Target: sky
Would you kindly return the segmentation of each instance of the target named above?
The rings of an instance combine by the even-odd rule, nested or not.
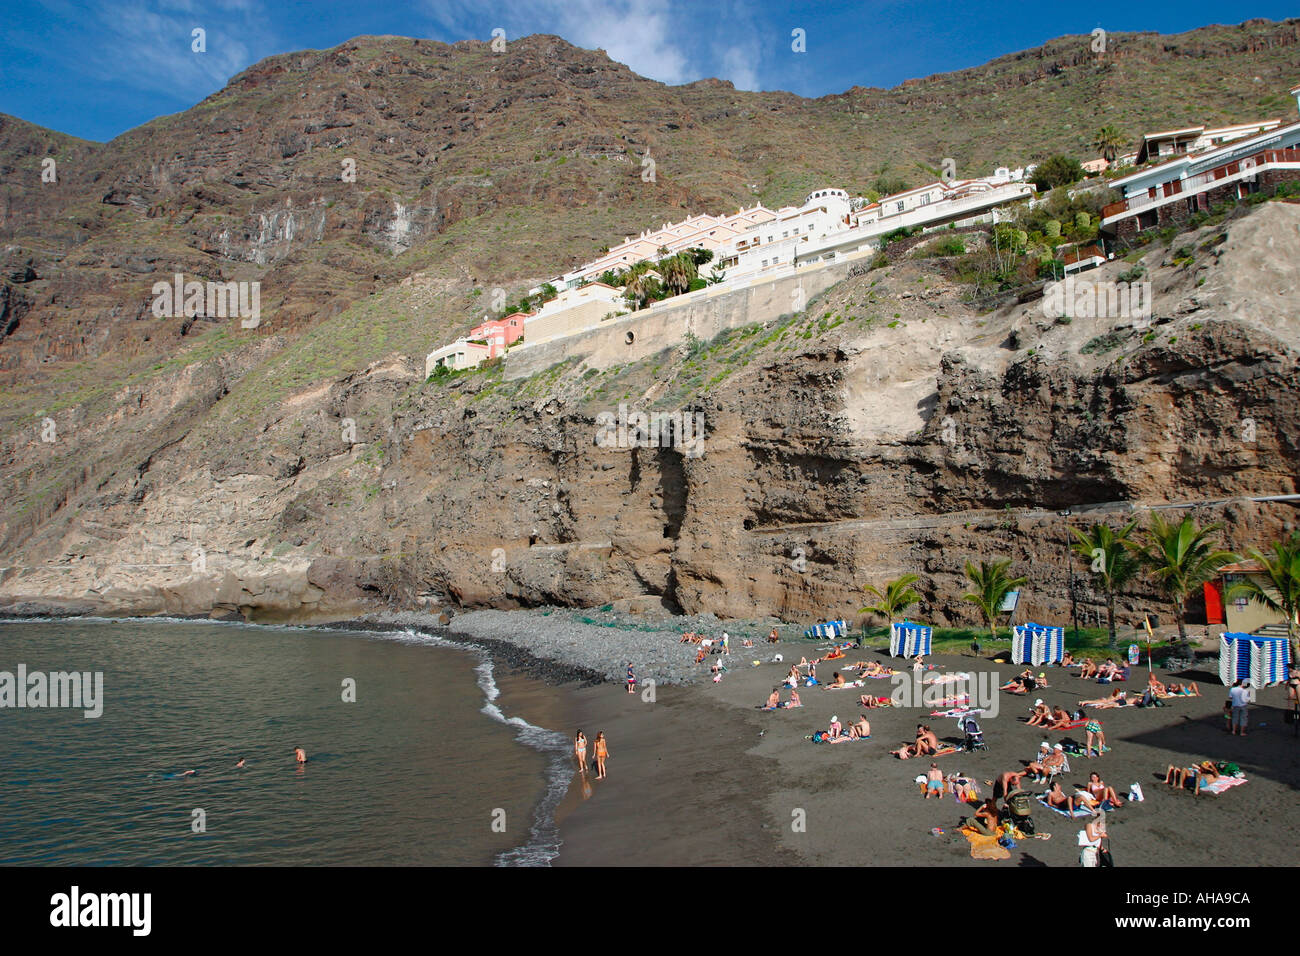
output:
[[[1235,3],[1158,0],[1122,5],[910,0],[809,0],[417,0],[0,0],[0,112],[86,139],[104,141],[156,117],[185,110],[225,85],[229,78],[269,55],[305,49],[327,49],[358,35],[398,35],[452,42],[473,38],[489,42],[498,28],[508,41],[534,33],[557,34],[578,47],[603,50],[641,75],[673,85],[716,76],[746,90],[787,90],[807,97],[838,93],[856,85],[891,88],[908,79],[975,66],[1063,35],[1134,31],[1177,33],[1213,23],[1234,24],[1256,17],[1278,20],[1299,14],[1294,1],[1240,0]],[[203,29],[204,51],[195,52],[194,30]]]

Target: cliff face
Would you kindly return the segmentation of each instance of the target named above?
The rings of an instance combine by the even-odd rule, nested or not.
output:
[[[82,492],[39,523],[21,550],[0,591],[11,602],[59,595],[114,610],[241,614],[264,620],[329,618],[370,606],[651,603],[738,616],[854,616],[863,586],[911,570],[922,573],[926,617],[939,622],[971,620],[960,599],[964,560],[1004,555],[1032,578],[1025,613],[1059,618],[1069,606],[1068,524],[1124,519],[1134,507],[1197,503],[1200,518],[1224,521],[1231,546],[1258,545],[1293,522],[1292,507],[1242,499],[1295,493],[1300,441],[1299,258],[1272,252],[1300,248],[1300,207],[1275,202],[1188,240],[1199,251],[1190,265],[1161,246],[1145,256],[1157,306],[1152,328],[1084,316],[1053,322],[1036,302],[978,315],[934,262],[909,260],[838,284],[790,322],[738,334],[701,355],[678,352],[594,376],[573,365],[516,384],[482,373],[443,386],[423,385],[417,361],[393,362],[297,393],[254,423],[166,403],[177,393],[225,386],[204,367],[190,367],[172,391],[133,398],[131,415],[175,419],[180,430],[140,468],[83,475]],[[603,448],[598,442],[600,413],[673,407],[675,391],[715,368],[731,370],[688,404],[706,423],[701,455],[670,447]],[[1125,265],[1117,261],[1087,276],[1111,281]],[[1080,583],[1086,617],[1101,599]],[[102,426],[114,434],[131,433],[126,418]]]
[[[1177,38],[1113,34],[1110,59],[1086,56],[1088,38],[1069,38],[970,71],[816,100],[739,92],[716,80],[669,89],[555,38],[528,37],[496,55],[486,45],[371,38],[261,62],[195,108],[95,145],[0,117],[0,582],[0,602],[58,602],[110,611],[239,614],[265,620],[334,618],[370,606],[651,603],[740,615],[850,616],[863,583],[920,570],[931,619],[963,620],[961,562],[1001,554],[1031,572],[1042,615],[1059,612],[1069,590],[1063,510],[1110,502],[1186,502],[1295,492],[1297,207],[1270,204],[1196,239],[1193,265],[1171,263],[1164,247],[1148,253],[1158,304],[1153,332],[1094,318],[1052,324],[1034,303],[978,314],[942,267],[906,259],[833,288],[799,316],[599,373],[572,364],[508,384],[489,371],[441,385],[422,383],[422,354],[480,319],[494,286],[516,295],[609,242],[685,212],[791,202],[826,182],[863,190],[887,161],[898,171],[954,155],[964,173],[1065,149],[1081,155],[1101,121],[1141,129],[1273,115],[1295,107],[1261,93],[1291,86],[1297,21],[1202,30]],[[261,282],[263,324],[155,318],[149,288],[175,274]],[[598,415],[687,406],[705,417],[705,452],[597,446]],[[1290,519],[1287,505],[1210,506],[1236,546],[1260,543]],[[1188,116],[1187,75],[1216,77]],[[41,160],[57,159],[58,183],[40,183]],[[657,160],[657,182],[639,176],[647,152]]]

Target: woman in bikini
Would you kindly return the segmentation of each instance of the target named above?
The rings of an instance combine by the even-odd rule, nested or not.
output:
[[[1098,772],[1094,771],[1090,774],[1086,790],[1099,806],[1109,801],[1113,807],[1119,807],[1123,802],[1114,789],[1106,784],[1100,777]]]
[[[574,753],[579,765],[580,772],[585,773],[587,769],[586,755],[587,745],[587,740],[581,730],[578,730],[575,738],[574,749]]]
[[[790,698],[784,705],[787,708],[794,708],[802,706],[797,690],[792,690]]]
[[[605,767],[605,763],[609,755],[607,741],[603,731],[598,733],[594,743],[594,752],[596,764],[598,770],[597,779],[603,779],[607,776]]]
[[[1112,691],[1110,697],[1091,700],[1081,700],[1078,703],[1081,708],[1086,707],[1108,709],[1127,705],[1126,692],[1118,688]]]
[[[1165,782],[1182,790],[1189,779],[1193,781],[1196,789],[1203,789],[1216,780],[1220,775],[1216,766],[1212,761],[1206,760],[1194,766],[1188,767],[1181,767],[1173,765],[1168,765]]]

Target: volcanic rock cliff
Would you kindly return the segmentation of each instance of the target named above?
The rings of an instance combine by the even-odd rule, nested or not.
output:
[[[894,91],[860,90],[819,100],[739,92],[713,81],[669,89],[554,38],[528,37],[496,55],[487,46],[362,37],[333,50],[272,57],[193,109],[94,145],[4,118],[0,126],[2,482],[0,600],[12,605],[305,620],[343,616],[375,606],[651,603],[728,615],[845,616],[857,609],[862,584],[918,570],[931,619],[963,621],[961,563],[972,556],[1006,555],[1032,577],[1033,613],[1058,613],[1070,594],[1066,523],[1140,506],[1195,503],[1226,523],[1231,545],[1258,544],[1292,520],[1289,507],[1246,499],[1296,493],[1299,206],[1271,202],[1189,238],[1193,259],[1153,246],[1144,259],[1157,298],[1154,325],[1079,316],[1053,322],[1034,300],[983,311],[937,263],[906,259],[838,284],[797,316],[603,372],[570,363],[516,383],[493,372],[425,384],[421,356],[483,314],[485,289],[521,291],[629,233],[688,211],[796,201],[813,184],[865,185],[887,160],[898,168],[952,154],[973,173],[1063,147],[1082,154],[1102,102],[1136,129],[1179,124],[1188,65],[1217,82],[1195,121],[1254,118],[1264,93],[1290,84],[1298,22],[1200,30],[1181,38],[1114,36],[1111,60],[1080,58],[1081,37]],[[260,280],[266,317],[256,331],[228,321],[155,318],[149,288],[177,272],[200,278]],[[702,413],[705,452],[598,446],[596,417],[621,405]],[[58,159],[58,184],[39,183],[40,158]],[[953,91],[942,109],[921,109],[934,86]],[[658,183],[640,180],[641,156],[656,157]],[[1022,121],[1049,89],[1059,106]],[[1126,265],[1116,261],[1091,276],[1114,280]]]

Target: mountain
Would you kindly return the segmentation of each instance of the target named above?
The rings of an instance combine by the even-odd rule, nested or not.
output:
[[[822,410],[870,400],[838,370],[812,388],[806,366],[833,369],[864,342],[897,349],[878,326],[854,336],[813,326],[801,352],[764,352],[760,452],[749,420],[733,419],[733,441],[750,451],[736,459],[637,465],[646,513],[632,522],[610,469],[568,473],[565,450],[590,423],[589,402],[611,398],[564,377],[437,391],[421,382],[421,356],[482,316],[485,290],[501,287],[514,296],[630,234],[691,212],[791,203],[819,184],[864,190],[879,180],[921,183],[950,156],[963,176],[1064,151],[1086,159],[1096,128],[1112,123],[1134,139],[1146,130],[1289,115],[1300,20],[1207,27],[1181,35],[1112,34],[1100,56],[1088,36],[1063,38],[975,69],[816,99],[739,91],[715,79],[669,88],[553,36],[524,37],[497,54],[488,45],[363,36],[332,49],[275,56],[252,67],[198,105],[96,145],[0,116],[0,487],[9,503],[0,529],[1,595],[77,598],[121,608],[225,609],[293,617],[375,599],[409,602],[423,594],[473,603],[594,603],[648,593],[680,606],[787,611],[842,604],[854,582],[835,573],[812,595],[775,578],[759,587],[710,570],[709,533],[683,538],[696,522],[735,522],[739,533],[831,518],[886,519],[830,485],[814,462],[842,426],[825,419],[794,441],[800,409],[779,397],[789,388]],[[1018,470],[972,478],[940,496],[913,472],[884,499],[901,514],[1094,500],[1099,493],[1143,500],[1286,486],[1273,465],[1207,484],[1189,461],[1152,481],[1112,474],[1089,485],[1048,452],[1030,494]],[[228,320],[155,318],[151,286],[178,273],[197,279],[261,281],[263,322],[254,330]],[[485,587],[468,553],[532,539],[557,546],[611,542],[598,566],[543,566]],[[1147,359],[1154,394],[1171,395],[1164,377],[1230,343],[1231,363],[1280,375],[1294,358],[1291,338],[1218,330],[1193,358]],[[735,501],[718,513],[694,509],[751,469],[800,481]],[[956,366],[938,354],[917,364],[906,394],[942,396]],[[682,391],[681,400],[735,404],[760,386],[742,376]],[[990,396],[1008,389],[998,350],[976,364],[992,376],[962,386]],[[974,313],[942,339],[958,352],[982,336]],[[222,570],[175,585],[199,546]],[[623,390],[634,397],[655,391],[654,363],[642,363]],[[1088,391],[1100,371],[1085,363],[1067,388]],[[722,537],[733,561],[752,554],[753,543]],[[335,440],[343,418],[356,421],[358,446]],[[902,417],[892,442],[932,426]],[[1278,413],[1279,454],[1291,446],[1286,414]],[[1294,392],[1282,385],[1267,402],[1281,410]],[[1050,423],[1052,407],[1030,406],[1019,412]],[[45,158],[56,161],[57,183],[40,181]],[[655,159],[655,182],[641,179],[643,156]],[[671,356],[657,364],[664,375],[689,361]],[[880,454],[874,438],[847,458]],[[55,422],[56,440],[41,440],[45,419]],[[448,432],[430,446],[429,420]],[[865,550],[897,564],[903,552]],[[882,402],[899,385],[880,379]]]

